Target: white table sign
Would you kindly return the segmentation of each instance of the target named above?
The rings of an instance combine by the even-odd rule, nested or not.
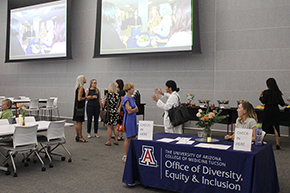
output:
[[[247,151],[251,151],[252,143],[252,129],[250,129],[236,128],[235,130],[234,145],[233,149],[236,150]]]
[[[139,121],[138,138],[138,140],[152,140],[153,138],[153,121]]]

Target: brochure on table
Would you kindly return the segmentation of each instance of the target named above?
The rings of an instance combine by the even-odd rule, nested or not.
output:
[[[138,138],[138,140],[153,140],[153,121],[139,121]]]
[[[235,131],[234,145],[233,149],[235,150],[246,151],[251,151],[252,143],[252,129],[236,128]]]

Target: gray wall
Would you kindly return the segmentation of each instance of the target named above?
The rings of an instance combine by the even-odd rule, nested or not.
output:
[[[94,78],[98,79],[98,87],[103,89],[118,78],[122,78],[126,82],[132,82],[141,93],[142,102],[146,103],[146,120],[154,120],[154,124],[162,124],[162,111],[156,107],[150,96],[156,87],[164,88],[164,83],[169,79],[174,79],[181,89],[180,93],[182,101],[186,101],[186,93],[193,93],[197,96],[193,102],[198,103],[198,99],[209,99],[216,104],[218,99],[230,99],[230,106],[236,106],[236,101],[241,99],[248,100],[255,106],[260,104],[258,99],[260,91],[266,89],[265,81],[269,77],[275,77],[280,88],[283,92],[285,101],[290,95],[289,81],[290,41],[290,1],[278,0],[199,0],[200,31],[202,54],[177,56],[143,57],[136,58],[132,57],[93,59],[96,11],[96,0],[73,0],[72,7],[73,14],[72,19],[72,44],[73,60],[63,61],[16,63],[4,63],[6,27],[1,27],[0,32],[0,80],[0,95],[12,96],[26,95],[32,97],[45,98],[58,95],[60,112],[61,116],[72,117],[75,78],[80,74],[84,74],[88,80]],[[6,26],[6,2],[2,0],[0,4],[0,26]],[[89,86],[88,82],[85,86]]]

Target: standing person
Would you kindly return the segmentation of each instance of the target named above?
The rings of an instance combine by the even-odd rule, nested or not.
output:
[[[252,141],[255,141],[255,131],[258,119],[254,109],[251,103],[247,102],[242,102],[244,103],[239,104],[237,111],[238,115],[238,117],[236,120],[235,128],[241,128],[252,129]],[[234,134],[232,135],[226,135],[225,138],[227,140],[234,140]]]
[[[100,89],[97,88],[97,83],[96,79],[92,79],[90,82],[90,86],[86,91],[86,96],[88,99],[86,110],[87,114],[87,128],[88,138],[91,138],[91,131],[92,119],[94,115],[94,133],[96,138],[99,138],[98,131],[98,124],[99,116],[101,108],[100,106],[101,102],[101,94]],[[92,97],[93,98],[88,98],[88,97]]]
[[[12,101],[11,100],[6,98],[7,99],[3,99],[2,102],[2,107],[1,105],[2,111],[0,115],[0,119],[7,119],[14,116],[13,115],[13,114],[11,110],[12,105]]]
[[[112,129],[114,130],[115,138],[114,145],[118,145],[118,133],[117,129],[118,111],[118,107],[120,102],[120,98],[117,92],[117,88],[115,83],[111,83],[108,88],[108,93],[105,98],[103,103],[104,105],[104,109],[109,112],[109,121],[105,122],[106,125],[107,123],[107,143],[106,141],[105,145],[110,146],[111,145],[111,141]]]
[[[137,125],[137,121],[136,114],[138,112],[138,108],[135,102],[135,100],[132,96],[132,95],[134,92],[134,84],[132,83],[127,83],[124,87],[125,92],[126,90],[126,94],[124,97],[122,102],[122,106],[124,110],[124,117],[123,121],[125,126],[126,132],[126,138],[124,142],[124,156],[122,157],[122,161],[125,162],[126,162],[127,154],[129,147],[129,146],[131,139],[136,137],[138,133]]]
[[[86,83],[86,80],[84,76],[83,75],[79,75],[76,80],[75,91],[75,99],[74,106],[73,121],[76,121],[75,127],[76,129],[76,139],[75,137],[76,142],[86,142],[88,141],[84,139],[82,135],[82,122],[84,122],[84,111],[82,115],[78,115],[77,113],[77,109],[84,108],[85,106],[85,101],[87,98],[85,97],[85,93],[83,85]],[[89,96],[89,98],[92,98],[92,96]]]
[[[138,9],[135,9],[134,12],[133,17],[129,19],[129,26],[131,29],[131,36],[134,37],[135,37],[135,36],[140,34],[140,29],[142,25],[142,21],[140,16],[138,14]]]
[[[118,124],[122,125],[123,123],[124,111],[122,107],[122,105],[123,97],[124,97],[126,93],[123,89],[124,85],[124,83],[122,79],[117,79],[116,82],[116,84],[118,92],[120,99],[121,103],[120,101],[120,106],[118,107],[118,111],[119,115]],[[118,141],[124,140],[123,133],[124,132],[119,131]]]
[[[168,109],[169,110],[173,107],[175,107],[179,105],[180,101],[180,97],[178,93],[176,93],[180,90],[177,86],[176,82],[172,80],[168,80],[165,85],[167,85],[165,87],[166,93],[165,93],[161,91],[163,90],[155,88],[155,93],[158,94],[159,95],[153,95],[151,96],[153,100],[157,102],[157,106],[165,111],[164,114],[164,124],[165,132],[170,133],[177,133],[182,134],[182,127],[181,125],[174,127],[173,126],[170,121],[168,113]],[[159,99],[159,96],[157,96],[162,94],[163,98],[167,99],[166,103],[165,103]]]
[[[266,82],[268,89],[261,92],[260,95],[259,99],[265,106],[263,113],[262,129],[267,133],[275,134],[276,140],[276,149],[279,150],[280,148],[280,136],[279,121],[280,111],[278,105],[285,106],[285,103],[282,97],[282,93],[279,88],[274,78],[268,78]]]

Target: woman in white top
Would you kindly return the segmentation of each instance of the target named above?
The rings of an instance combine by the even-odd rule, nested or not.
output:
[[[151,96],[153,100],[157,102],[157,106],[165,111],[164,116],[164,124],[165,132],[170,133],[177,133],[182,134],[182,129],[181,125],[180,125],[174,128],[170,121],[168,114],[168,110],[172,108],[173,106],[175,107],[179,105],[180,101],[180,97],[178,93],[179,89],[176,84],[175,81],[171,80],[168,80],[165,85],[167,85],[165,87],[166,93],[165,93],[161,91],[163,90],[155,88],[155,93],[158,94],[158,95],[154,95],[154,94]],[[162,99],[163,98],[167,99],[165,104],[162,100],[159,99],[159,95],[163,95]]]
[[[252,129],[252,141],[255,141],[255,131],[258,119],[254,109],[251,103],[247,102],[244,102],[240,104],[237,110],[238,114],[238,117],[236,121],[235,128],[243,128]],[[234,140],[234,134],[232,135],[226,135],[225,138],[227,140]]]

